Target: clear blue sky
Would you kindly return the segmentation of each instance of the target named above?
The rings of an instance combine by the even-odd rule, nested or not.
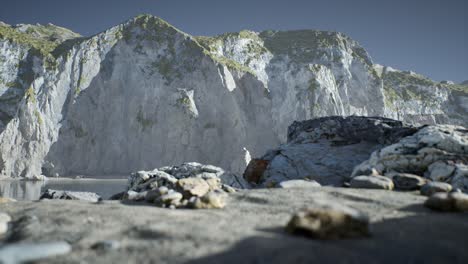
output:
[[[404,70],[412,70],[438,80],[452,80],[458,82],[468,79],[468,0],[283,0],[110,0],[1,0],[0,20],[10,24],[25,23],[51,23],[69,28],[83,35],[91,35],[124,21],[138,14],[147,13],[161,17],[185,32],[195,35],[211,35],[245,29],[259,30],[272,29],[288,30],[295,29],[313,29],[339,31],[347,34],[362,44],[369,52],[375,62]]]

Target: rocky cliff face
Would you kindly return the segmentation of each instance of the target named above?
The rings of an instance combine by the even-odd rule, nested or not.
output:
[[[466,86],[437,83],[416,74],[398,71],[373,64],[368,54],[359,44],[340,33],[314,31],[266,32],[259,33],[244,31],[213,37],[194,37],[178,30],[159,18],[143,15],[89,38],[82,38],[70,31],[56,26],[24,25],[14,26],[0,24],[0,166],[1,174],[8,177],[32,177],[36,175],[74,175],[126,174],[132,171],[191,161],[214,164],[235,172],[242,172],[251,156],[259,156],[270,146],[274,146],[286,139],[286,128],[292,121],[330,115],[374,115],[386,116],[414,123],[445,123],[467,125],[468,95]]]

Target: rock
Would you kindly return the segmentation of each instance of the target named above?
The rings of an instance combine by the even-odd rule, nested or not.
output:
[[[4,203],[15,202],[16,202],[16,200],[11,198],[5,197],[0,197],[0,204]]]
[[[454,192],[450,193],[442,193],[438,192],[440,193],[435,193],[429,197],[426,201],[424,205],[429,208],[434,210],[441,211],[457,212],[458,211],[468,211],[468,195],[463,193]]]
[[[442,161],[437,161],[428,166],[426,173],[426,177],[432,180],[432,181],[436,181],[443,182],[448,180],[455,170],[455,166],[446,162]]]
[[[395,189],[394,188],[394,185],[391,179],[381,176],[357,176],[352,179],[350,183],[350,187],[353,188],[378,189],[391,190]]]
[[[228,185],[223,184],[222,187],[223,190],[228,193],[235,193],[236,191],[237,190],[232,187]]]
[[[263,174],[268,166],[269,160],[259,159],[251,159],[243,175],[244,179],[245,179],[250,183],[260,183],[260,182],[263,178]]]
[[[221,187],[221,180],[219,178],[215,177],[216,178],[210,178],[205,180],[206,183],[208,184],[209,188],[210,191],[220,189]]]
[[[279,183],[278,186],[280,188],[312,188],[321,187],[321,186],[318,182],[314,181],[298,180],[287,180],[289,181],[284,181]]]
[[[147,191],[142,192],[138,192],[130,190],[126,192],[123,197],[124,200],[135,201],[140,201],[145,200],[147,193]]]
[[[168,193],[161,196],[155,200],[155,203],[160,205],[169,206],[173,205],[174,206],[178,206],[183,197],[184,196],[180,193],[172,190],[171,189]]]
[[[304,209],[294,214],[288,223],[286,228],[287,232],[297,235],[301,235],[313,238],[322,239],[356,238],[361,237],[365,237],[369,235],[369,220],[367,216],[355,209],[331,202],[327,204],[316,205],[316,207]]]
[[[210,191],[210,187],[206,181],[201,178],[187,178],[183,179],[180,179],[177,183],[177,187],[183,192],[186,197],[194,196],[198,196],[199,197],[203,196]]]
[[[454,188],[458,188],[462,191],[466,193],[468,193],[468,165],[466,164],[455,164],[455,171],[452,178],[451,182]]]
[[[302,179],[306,178],[316,181],[322,185],[342,186],[349,177],[355,166],[366,160],[373,151],[386,145],[394,143],[403,137],[414,133],[418,130],[413,127],[406,125],[399,121],[383,118],[376,118],[352,116],[346,117],[333,116],[320,118],[294,123],[288,127],[288,142],[268,152],[260,158],[251,160],[244,174],[244,178],[248,181],[256,183],[262,186],[273,186],[280,182],[293,179]],[[372,174],[372,168],[368,169],[365,175]]]
[[[120,248],[120,242],[115,240],[102,240],[104,241],[99,241],[95,243],[91,246],[91,249],[102,251],[105,251],[116,250]]]
[[[417,175],[402,173],[398,173],[394,175],[393,174],[392,180],[394,184],[396,189],[405,191],[418,190],[425,184],[426,184],[427,180]]]
[[[4,235],[8,230],[8,224],[11,220],[11,219],[10,215],[6,214],[7,213],[0,212],[0,237]]]
[[[212,191],[201,197],[194,197],[194,198],[190,203],[190,207],[194,209],[220,209],[225,207],[226,203],[226,194],[221,192]]]
[[[384,174],[391,172],[410,173],[424,176],[435,181],[442,181],[454,184],[457,184],[457,188],[464,189],[467,184],[468,171],[467,167],[468,159],[468,129],[459,126],[443,125],[433,125],[422,127],[415,133],[402,139],[396,143],[373,152],[369,159],[362,163],[354,169],[352,176],[359,175],[363,171],[367,171],[371,168],[375,168],[379,173]]]
[[[451,191],[452,190],[452,186],[450,184],[441,182],[429,182],[421,187],[420,194],[426,196],[430,196],[436,193],[442,192],[443,193],[447,193]]]
[[[25,243],[9,244],[1,248],[0,249],[0,262],[4,264],[11,264],[29,262],[38,260],[54,256],[66,254],[71,251],[71,246],[67,242],[61,241],[60,242],[38,243]]]
[[[97,202],[103,200],[100,196],[95,193],[89,192],[81,192],[67,191],[57,190],[47,189],[40,197],[40,199],[54,199],[75,200],[80,200],[92,202]]]

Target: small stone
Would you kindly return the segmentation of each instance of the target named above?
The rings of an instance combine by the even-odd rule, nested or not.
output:
[[[39,199],[53,199],[74,200],[79,200],[93,202],[97,202],[103,200],[100,196],[95,193],[89,192],[81,192],[67,191],[57,190],[47,189],[40,197]]]
[[[236,191],[236,189],[228,185],[224,184],[223,183],[222,188],[223,190],[228,193],[235,193]]]
[[[20,243],[10,244],[5,246],[0,249],[0,263],[20,263],[29,262],[45,258],[69,253],[71,250],[71,246],[67,242],[61,241],[60,242],[38,243]]]
[[[151,190],[146,193],[145,200],[148,202],[154,202],[155,200],[156,199],[160,197],[161,195],[160,191],[156,189],[157,190]]]
[[[350,238],[365,237],[369,235],[369,221],[367,216],[355,209],[334,203],[325,203],[313,208],[308,208],[295,213],[287,225],[286,229],[289,233],[299,235],[320,239],[329,239]]]
[[[115,240],[102,240],[104,241],[99,241],[92,245],[91,248],[92,249],[96,250],[105,251],[116,250],[120,248],[120,242]]]
[[[221,192],[212,191],[201,197],[197,197],[191,201],[191,207],[194,209],[217,209],[224,208],[226,204],[226,194]]]
[[[171,190],[167,193],[168,194],[163,195],[154,201],[158,204],[168,205],[179,205],[181,200],[182,200],[183,196],[181,193]]]
[[[277,187],[282,188],[314,188],[321,187],[321,186],[318,182],[311,180],[313,181],[299,180],[290,180],[286,181],[283,181],[278,184]]]
[[[180,179],[177,183],[177,187],[183,192],[186,197],[195,196],[201,197],[202,196],[209,192],[210,188],[210,187],[206,181],[201,178],[200,178],[190,177],[192,178],[188,178]]]
[[[424,205],[429,208],[439,211],[455,212],[459,211],[468,211],[468,195],[463,193],[459,193],[455,192],[451,193],[446,193],[438,192],[430,196],[426,201]]]
[[[401,190],[407,191],[416,190],[420,189],[427,181],[426,179],[417,175],[411,174],[401,173],[399,173],[394,175],[392,179],[396,189]]]
[[[440,193],[438,192],[446,193],[451,191],[452,190],[452,186],[450,184],[441,182],[429,182],[421,187],[420,194],[426,196],[430,196],[434,194],[435,193]]]
[[[377,189],[391,190],[393,190],[394,186],[393,181],[390,179],[383,176],[357,176],[352,179],[350,183],[350,187],[353,188]]]

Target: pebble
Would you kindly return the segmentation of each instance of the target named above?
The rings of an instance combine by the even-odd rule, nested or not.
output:
[[[441,193],[439,192],[446,193],[447,193],[451,191],[452,190],[452,186],[450,184],[441,182],[429,182],[421,187],[420,194],[426,196],[430,196],[436,193]]]
[[[228,193],[235,193],[236,191],[236,189],[228,185],[224,184],[222,186],[222,190],[223,190]]]
[[[38,243],[23,243],[9,244],[5,246],[0,249],[0,263],[7,264],[13,264],[20,263],[29,262],[53,256],[65,254],[69,253],[71,250],[71,246],[67,242],[61,241],[60,242]]]
[[[92,245],[91,248],[92,249],[96,250],[105,251],[116,250],[120,248],[120,242],[115,240],[102,240],[104,241],[99,241]]]
[[[286,231],[292,234],[304,236],[316,239],[329,239],[352,238],[365,237],[369,236],[369,219],[365,214],[353,208],[349,207],[333,202],[328,202],[321,204],[316,204],[315,207],[304,209],[294,214],[286,226]]]
[[[352,179],[350,183],[350,187],[353,188],[375,189],[393,190],[394,188],[394,184],[392,180],[386,177],[382,176],[357,176]]]
[[[314,188],[321,187],[321,186],[318,182],[314,181],[298,180],[290,180],[286,181],[283,181],[278,184],[277,183],[277,187],[282,188]]]
[[[401,173],[399,173],[394,175],[392,179],[396,189],[401,190],[407,191],[418,190],[425,184],[426,184],[427,180],[417,175],[411,174]]]
[[[430,196],[426,201],[424,205],[429,208],[435,210],[440,211],[453,212],[457,212],[468,211],[468,195],[466,194],[457,192],[447,193],[438,192]]]

